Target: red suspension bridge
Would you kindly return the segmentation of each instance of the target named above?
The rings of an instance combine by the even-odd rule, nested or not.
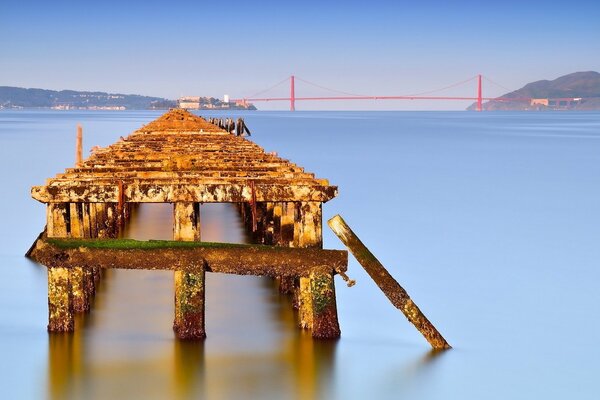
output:
[[[290,111],[295,111],[296,101],[325,101],[348,100],[446,100],[469,101],[476,102],[476,111],[483,111],[483,101],[506,102],[525,102],[529,103],[535,99],[522,97],[484,97],[482,93],[482,83],[483,79],[501,88],[510,92],[511,90],[479,74],[466,80],[444,87],[426,92],[406,95],[390,96],[358,95],[328,88],[308,81],[293,75],[266,89],[246,98],[232,99],[233,102],[244,104],[251,102],[289,101],[290,105]],[[295,83],[297,79],[305,83],[319,88],[337,93],[342,95],[330,96],[306,97],[296,96]],[[476,96],[471,97],[467,96],[432,96],[430,94],[442,91],[466,84],[474,80],[477,82],[477,89]],[[287,82],[289,81],[289,97],[259,97]],[[571,102],[581,100],[572,98],[551,99],[557,102]]]

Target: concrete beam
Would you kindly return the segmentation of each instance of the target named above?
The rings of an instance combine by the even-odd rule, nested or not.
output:
[[[343,250],[325,250],[318,248],[289,248],[274,246],[248,245],[237,245],[224,243],[155,241],[145,242],[113,240],[39,239],[31,255],[32,259],[50,268],[61,267],[69,269],[83,265],[90,267],[157,270],[178,270],[192,272],[197,272],[204,268],[209,272],[243,275],[309,277],[313,270],[321,274],[325,265],[329,271],[346,271],[348,252]],[[112,243],[120,243],[114,248],[107,248]],[[155,248],[143,248],[147,243]],[[132,243],[129,247],[122,243]]]
[[[124,201],[136,203],[193,202],[205,203],[220,202],[249,202],[253,200],[252,192],[249,184],[229,184],[225,183],[215,184],[155,184],[132,183],[124,185]],[[34,186],[31,191],[32,197],[43,203],[57,203],[80,202],[98,203],[107,202],[119,203],[119,189],[118,184],[99,185],[92,183],[83,185],[73,182],[58,186]],[[254,199],[258,202],[274,202],[278,201],[287,202],[299,201],[308,202],[326,202],[337,195],[337,186],[297,185],[265,184],[254,184]]]

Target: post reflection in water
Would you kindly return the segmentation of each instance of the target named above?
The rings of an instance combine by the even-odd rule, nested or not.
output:
[[[219,398],[252,397],[275,398],[292,394],[299,399],[324,397],[331,389],[334,379],[336,341],[314,341],[309,333],[297,330],[291,300],[278,294],[274,282],[268,278],[207,274],[206,305],[207,339],[203,342],[176,341],[172,331],[173,309],[173,273],[169,271],[143,271],[111,270],[106,272],[96,295],[91,313],[77,316],[75,333],[48,335],[48,394],[51,399],[78,398],[121,398],[125,397],[164,398]],[[172,238],[172,204],[145,204],[134,208],[124,236],[140,240]],[[220,242],[249,242],[234,206],[224,204],[201,206],[202,240]]]

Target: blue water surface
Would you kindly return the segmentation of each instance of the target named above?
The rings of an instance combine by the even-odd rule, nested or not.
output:
[[[599,362],[600,250],[600,113],[594,112],[276,112],[200,113],[206,115],[244,116],[255,142],[338,186],[339,196],[324,205],[324,220],[340,213],[455,348],[440,354],[432,353],[423,338],[390,303],[351,256],[348,273],[358,284],[350,289],[335,278],[342,337],[338,342],[316,342],[295,328],[288,301],[279,297],[269,282],[254,278],[216,276],[207,284],[207,340],[203,345],[177,343],[172,335],[172,284],[169,272],[143,273],[116,270],[97,296],[95,308],[76,334],[59,340],[47,335],[46,269],[22,257],[45,223],[45,206],[30,198],[29,190],[75,162],[75,124],[83,124],[85,151],[96,145],[105,146],[157,117],[161,112],[0,111],[0,164],[2,176],[0,247],[0,385],[6,398],[167,398],[480,399],[598,399]],[[203,220],[218,240],[244,241],[235,214],[230,209],[206,207]],[[324,247],[343,249],[337,238],[325,227]],[[167,218],[171,210],[153,209],[143,220]]]

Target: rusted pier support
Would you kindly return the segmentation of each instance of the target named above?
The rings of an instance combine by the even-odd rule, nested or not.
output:
[[[333,269],[324,266],[319,272],[311,272],[310,277],[310,291],[312,311],[312,337],[323,339],[338,338],[340,335],[340,330],[337,313],[336,298],[335,291]]]
[[[412,300],[402,286],[398,283],[360,240],[340,216],[337,215],[329,220],[328,224],[334,232],[348,248],[366,271],[395,307],[402,311],[407,318],[425,338],[434,349],[439,350],[452,348],[439,332],[426,317]]]
[[[273,208],[273,244],[277,246],[290,247],[293,241],[293,224],[295,212],[295,208],[293,203],[290,203],[291,217],[287,214],[288,207],[286,202],[275,202]],[[294,294],[294,278],[289,276],[278,276],[277,281],[280,294]]]
[[[70,270],[70,275],[74,312],[86,312],[90,310],[90,297],[92,297],[95,291],[95,287],[96,283],[93,270],[84,266],[80,266]],[[88,210],[91,204],[83,203],[69,203],[69,228],[70,238],[81,238],[92,237],[88,232],[87,236],[84,231],[84,216],[89,218],[89,214],[83,212],[84,209]],[[89,221],[85,225],[90,227]]]
[[[70,269],[59,267],[48,268],[48,294],[49,322],[47,328],[49,332],[70,332],[74,331],[74,318],[73,301],[70,284]]]
[[[296,280],[296,297],[298,305],[299,324],[301,328],[312,329],[312,336],[316,338],[336,338],[340,336],[340,330],[338,320],[333,277],[334,271],[324,266],[323,272],[313,273],[308,277],[301,277]],[[294,237],[293,244],[297,247],[308,248],[306,247],[322,248],[322,202],[298,202],[295,206]]]
[[[205,269],[203,265],[197,265],[198,272],[188,272],[176,270],[174,274],[175,290],[174,300],[175,304],[175,317],[173,327],[178,339],[202,339],[206,337],[205,328]],[[174,207],[174,240],[183,241],[199,241],[201,233],[200,224],[200,214],[199,203],[187,202],[175,202]]]
[[[47,327],[49,332],[70,332],[74,331],[74,316],[73,299],[71,285],[71,274],[69,269],[58,266],[48,268],[48,300],[49,322]],[[49,238],[66,238],[68,235],[68,216],[69,208],[67,203],[50,203],[47,207],[47,233]]]
[[[107,238],[116,236],[115,226],[110,217],[110,210],[115,206],[111,203],[73,203],[49,203],[47,207],[47,233],[49,238]],[[57,307],[63,310],[70,309],[75,312],[88,312],[91,307],[91,302],[101,277],[101,270],[96,267],[90,267],[86,265],[73,267],[63,273],[59,273],[60,266],[53,267],[56,271],[49,271],[49,299],[50,317],[52,321],[54,315],[62,315],[65,319],[73,318],[65,311],[57,314],[51,310]],[[64,326],[71,326],[68,322],[57,323],[50,321],[49,331],[55,331],[55,327],[60,326],[57,331],[64,331]],[[71,303],[69,306],[57,304],[53,299],[60,302],[68,298]],[[69,290],[69,296],[59,295],[60,290]],[[65,272],[68,276],[68,285],[65,284],[64,277]],[[60,283],[54,283],[55,278]]]

